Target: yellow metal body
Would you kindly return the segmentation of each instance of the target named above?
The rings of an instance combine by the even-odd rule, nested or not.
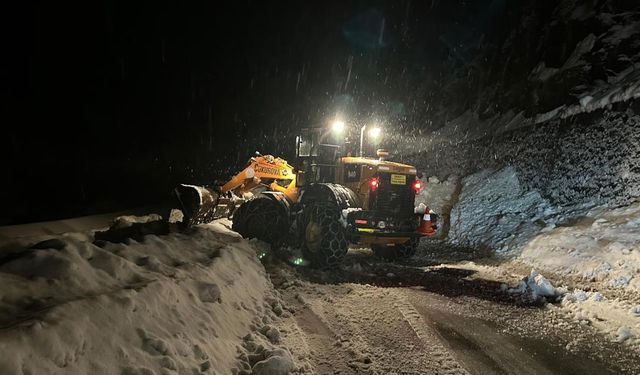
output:
[[[296,185],[297,175],[293,168],[286,160],[269,155],[252,157],[245,168],[233,177],[219,189],[221,193],[232,192],[236,195],[242,197],[245,193],[249,193],[261,185],[267,185],[269,190],[282,192],[290,202],[297,202],[301,190]],[[380,172],[411,176],[415,176],[417,172],[414,166],[394,162],[370,158],[358,157],[341,157],[336,162],[335,183],[348,187],[358,195],[363,205],[362,210],[369,210],[368,204],[371,191],[369,181]],[[360,243],[367,245],[390,245],[408,242],[409,238],[405,237],[380,237],[373,235],[360,237]],[[349,178],[348,170],[352,171],[357,170],[355,177]],[[369,229],[373,234],[375,229]],[[360,231],[367,231],[363,227]]]
[[[371,210],[369,206],[371,189],[368,182],[379,173],[388,173],[401,175],[414,176],[418,173],[414,166],[389,161],[370,158],[358,157],[341,157],[337,163],[336,178],[336,183],[346,186],[355,192],[359,197],[363,205],[362,210]],[[358,232],[367,232],[371,235],[360,237],[359,243],[367,246],[376,245],[386,245],[403,244],[411,239],[407,237],[380,237],[373,235],[377,229],[359,228]],[[356,172],[357,179],[353,178],[349,178],[349,172]]]
[[[245,168],[234,176],[219,189],[221,193],[233,192],[239,196],[249,192],[261,185],[267,185],[270,190],[281,192],[292,202],[296,202],[299,195],[299,189],[296,185],[297,175],[293,167],[284,159],[270,155],[251,157]],[[335,183],[348,187],[357,194],[362,202],[368,202],[370,190],[368,183],[372,177],[381,172],[409,175],[416,175],[415,167],[408,165],[394,162],[362,157],[343,157],[337,160]],[[358,177],[355,181],[347,179],[345,170],[349,166],[358,169]],[[364,210],[368,209],[365,204]]]
[[[360,157],[341,157],[337,165],[336,176],[336,183],[347,187],[354,191],[359,197],[361,202],[363,202],[363,209],[368,210],[369,195],[371,191],[368,181],[380,172],[415,176],[417,172],[414,166],[383,160]],[[357,169],[359,171],[357,180],[349,179],[347,168],[353,171]]]
[[[242,196],[246,193],[250,192],[261,184],[268,185],[270,190],[281,192],[292,202],[296,202],[300,190],[296,186],[296,175],[293,168],[286,160],[270,155],[260,156],[252,157],[245,168],[233,177],[219,189],[221,193],[226,193],[231,191],[237,195]]]

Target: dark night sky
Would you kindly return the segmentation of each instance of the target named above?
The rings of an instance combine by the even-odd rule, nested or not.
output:
[[[224,176],[225,167],[236,171],[253,150],[244,141],[287,154],[294,149],[287,139],[297,128],[322,123],[340,110],[356,122],[378,117],[422,126],[430,82],[451,65],[462,63],[480,37],[501,28],[505,1],[248,1],[226,2],[105,1],[82,2],[36,1],[5,11],[5,51],[1,69],[4,124],[3,147],[12,179],[2,188],[9,207],[0,222],[16,222],[54,218],[152,203],[164,198],[177,181],[204,183]]]

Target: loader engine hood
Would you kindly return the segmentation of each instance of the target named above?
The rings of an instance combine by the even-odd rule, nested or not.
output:
[[[388,172],[405,174],[410,175],[416,175],[417,171],[415,167],[410,165],[389,161],[370,158],[360,157],[343,157],[341,162],[347,165],[350,164],[364,165],[369,166],[376,169],[380,172]]]

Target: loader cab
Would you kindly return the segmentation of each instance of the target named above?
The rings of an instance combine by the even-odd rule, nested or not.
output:
[[[323,129],[309,128],[301,129],[301,133],[296,138],[296,156],[301,162],[301,167],[299,173],[299,185],[318,182],[325,183],[336,182],[337,177],[336,172],[337,163],[342,155],[342,146],[332,139],[331,135]]]

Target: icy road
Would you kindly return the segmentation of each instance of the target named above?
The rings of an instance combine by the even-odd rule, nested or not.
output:
[[[243,239],[229,228],[230,222],[223,220],[182,233],[148,234],[117,243],[94,239],[96,234],[86,229],[104,225],[104,220],[82,218],[65,222],[64,233],[52,234],[57,226],[3,228],[0,249],[0,374],[112,374],[135,375],[176,374],[235,374],[240,375],[323,374],[640,374],[640,351],[628,341],[619,344],[583,319],[578,319],[560,304],[542,303],[508,291],[528,271],[506,266],[476,251],[451,249],[437,242],[423,242],[416,258],[391,264],[375,259],[367,249],[352,249],[339,269],[322,271],[292,266],[266,256],[261,264],[257,256],[268,248],[263,242]],[[151,215],[138,222],[151,224]],[[121,226],[130,220],[115,220]]]
[[[636,352],[600,336],[592,327],[580,324],[552,305],[543,306],[514,298],[503,291],[500,282],[484,279],[477,271],[442,265],[424,258],[397,264],[384,263],[373,258],[367,250],[351,250],[341,271],[315,271],[301,268],[295,269],[280,264],[267,266],[274,284],[294,313],[283,325],[288,332],[283,340],[297,358],[307,359],[314,372],[320,374],[615,374],[640,372],[640,358]]]

